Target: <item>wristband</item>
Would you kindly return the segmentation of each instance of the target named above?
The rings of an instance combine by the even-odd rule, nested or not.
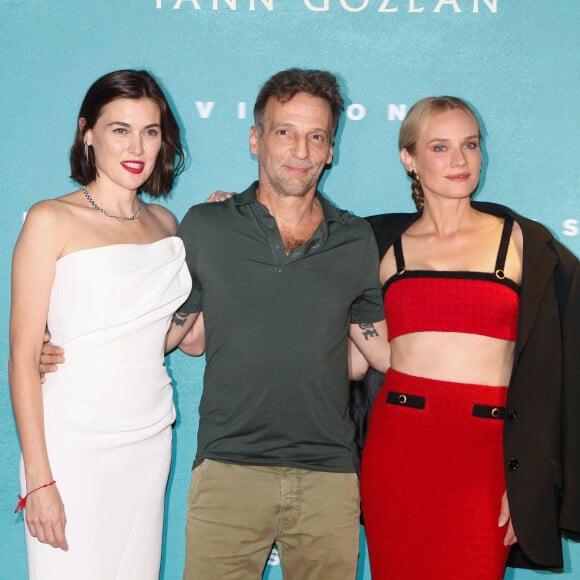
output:
[[[15,510],[14,513],[17,513],[25,508],[28,496],[37,491],[44,488],[54,485],[57,481],[53,480],[52,481],[38,487],[29,492],[23,497],[18,494],[19,501]]]

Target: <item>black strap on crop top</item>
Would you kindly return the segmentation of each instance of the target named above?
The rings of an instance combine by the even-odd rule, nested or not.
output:
[[[505,216],[504,223],[498,251],[494,272],[496,277],[502,281],[505,277],[505,273],[504,269],[510,240],[513,227],[513,218],[510,216]],[[396,262],[397,274],[401,274],[406,270],[405,265],[401,239],[401,235],[394,241],[393,246]]]

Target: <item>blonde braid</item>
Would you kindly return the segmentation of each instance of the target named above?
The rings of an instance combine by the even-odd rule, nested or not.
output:
[[[416,207],[418,211],[423,210],[424,206],[424,193],[420,182],[420,178],[417,172],[414,169],[407,172],[407,174],[412,180],[411,188],[412,190],[412,197]]]

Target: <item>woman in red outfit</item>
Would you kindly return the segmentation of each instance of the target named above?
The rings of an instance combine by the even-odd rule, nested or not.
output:
[[[399,142],[401,161],[412,182],[412,193],[419,213],[409,216],[378,216],[371,219],[381,250],[380,278],[383,285],[391,362],[382,389],[375,400],[362,459],[361,496],[373,580],[397,580],[502,579],[511,546],[518,542],[518,519],[514,528],[510,511],[511,495],[506,492],[506,469],[518,469],[517,459],[504,457],[504,426],[518,416],[508,403],[518,337],[523,260],[524,219],[497,205],[472,203],[471,197],[478,185],[482,161],[480,145],[481,131],[476,115],[464,101],[451,97],[422,99],[411,108],[401,127]],[[577,260],[567,252],[566,259],[578,275]],[[397,226],[402,234],[392,235]]]

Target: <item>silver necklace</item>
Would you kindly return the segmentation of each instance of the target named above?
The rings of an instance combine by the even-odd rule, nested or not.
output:
[[[137,220],[140,216],[142,209],[142,204],[141,200],[138,201],[138,205],[136,211],[132,216],[128,217],[119,216],[113,215],[109,213],[98,204],[91,196],[86,186],[82,186],[82,191],[86,199],[92,207],[96,209],[104,215],[109,218],[111,218],[121,222],[128,221],[132,221]]]

